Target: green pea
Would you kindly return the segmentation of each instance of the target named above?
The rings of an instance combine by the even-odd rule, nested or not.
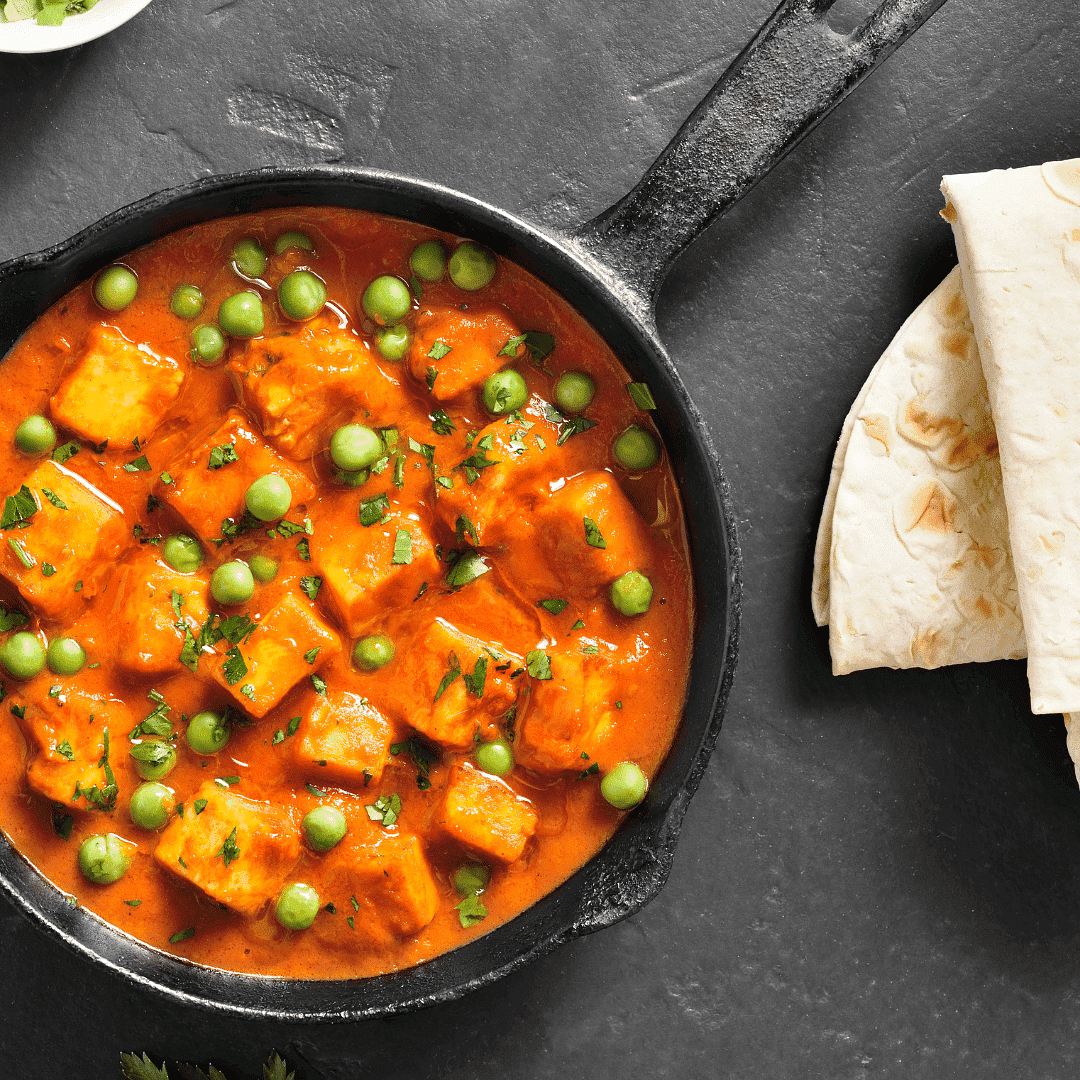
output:
[[[455,871],[453,877],[453,884],[456,891],[463,896],[475,895],[483,891],[490,882],[491,872],[487,866],[480,864],[464,864]]]
[[[249,486],[245,496],[245,504],[252,515],[262,521],[272,521],[280,519],[288,513],[292,503],[292,493],[289,484],[276,473],[269,473],[260,477]]]
[[[51,422],[43,416],[35,414],[25,418],[16,429],[14,440],[17,448],[27,454],[37,454],[49,452],[54,448],[57,440],[57,433]]]
[[[306,839],[312,848],[321,852],[328,851],[341,841],[347,833],[347,820],[343,812],[334,806],[322,805],[308,812],[301,821]]]
[[[638,805],[644,798],[647,790],[648,782],[640,767],[635,762],[627,761],[616,765],[602,778],[600,786],[601,794],[608,803],[617,809],[630,809]]]
[[[249,559],[249,567],[254,578],[261,583],[268,583],[273,581],[277,574],[279,566],[277,561],[264,555],[256,554]]]
[[[259,278],[264,273],[267,263],[266,253],[258,241],[252,238],[245,238],[237,243],[232,249],[231,258],[234,270],[239,274],[248,278]]]
[[[555,400],[560,410],[567,414],[581,413],[591,403],[596,391],[596,383],[587,373],[574,371],[565,373],[559,377],[555,389]]]
[[[496,258],[490,251],[471,241],[465,241],[458,246],[450,257],[448,267],[451,280],[458,287],[467,291],[476,291],[488,285],[494,276],[496,268]]]
[[[186,740],[190,748],[199,755],[208,756],[218,753],[228,742],[231,734],[230,729],[223,716],[210,711],[202,711],[190,718],[186,731]]]
[[[401,360],[406,354],[411,343],[411,332],[402,324],[379,328],[375,333],[376,346],[380,354],[385,358],[392,361]]]
[[[74,675],[82,669],[87,659],[85,651],[77,640],[67,637],[52,639],[46,651],[46,661],[51,672],[60,675]]]
[[[498,739],[483,743],[478,746],[475,753],[476,762],[480,769],[488,773],[501,777],[509,774],[514,768],[514,758],[512,749],[507,741],[503,739]]]
[[[174,534],[165,540],[160,550],[162,557],[166,563],[179,573],[188,574],[195,572],[201,566],[203,559],[202,549],[197,540],[190,536],[183,534]]]
[[[261,299],[258,294],[246,291],[234,294],[222,301],[218,311],[218,323],[222,331],[231,336],[239,338],[250,338],[262,334],[264,327],[264,313]]]
[[[321,906],[320,898],[315,889],[305,883],[295,882],[286,886],[279,895],[275,910],[276,917],[282,926],[291,930],[302,930],[311,926]]]
[[[494,415],[500,415],[520,409],[527,402],[529,394],[527,385],[520,373],[510,367],[490,375],[483,386],[482,397],[485,408]]]
[[[297,270],[287,275],[281,282],[278,289],[279,305],[286,316],[295,321],[306,321],[317,315],[325,306],[327,295],[325,284],[319,277],[307,270]]]
[[[642,614],[649,609],[653,593],[653,589],[649,579],[635,569],[622,575],[613,582],[610,588],[610,598],[617,611],[626,616]]]
[[[376,634],[359,639],[354,647],[353,658],[356,665],[364,671],[374,671],[384,666],[392,660],[395,654],[395,647],[390,638],[382,634]]]
[[[314,251],[314,245],[311,239],[304,233],[297,231],[290,231],[279,236],[275,243],[274,250],[275,254],[281,254],[290,249]]]
[[[381,275],[372,281],[364,292],[361,303],[366,314],[378,324],[385,325],[397,323],[411,310],[412,296],[407,284],[398,277],[391,275]]]
[[[141,743],[140,746],[151,746],[155,748],[153,757],[145,760],[137,758],[133,758],[136,771],[143,780],[155,781],[164,779],[175,767],[177,760],[176,750],[166,742],[154,741],[149,743]]]
[[[656,439],[649,432],[637,425],[633,425],[628,428],[614,441],[613,452],[618,462],[628,469],[636,471],[647,469],[655,465],[660,460],[660,450]]]
[[[130,866],[131,853],[135,846],[114,833],[92,835],[84,840],[78,852],[78,862],[80,870],[89,882],[102,885],[111,884],[119,880]]]
[[[382,456],[384,449],[382,441],[376,432],[362,425],[350,424],[339,428],[330,439],[330,456],[336,466],[346,472],[354,472],[367,468],[374,463]]]
[[[0,646],[0,663],[15,679],[30,679],[39,674],[45,665],[46,653],[45,648],[34,634],[26,631],[21,631],[14,634]]]
[[[217,603],[224,605],[232,605],[244,603],[252,598],[254,591],[254,579],[249,567],[241,561],[232,561],[220,565],[212,574],[210,587],[212,596]]]
[[[210,324],[204,324],[193,328],[190,339],[192,346],[191,357],[206,365],[212,365],[223,357],[226,346],[226,342],[223,334],[217,326]]]
[[[202,292],[196,285],[182,284],[176,288],[172,295],[170,305],[171,311],[179,317],[187,319],[197,318],[202,312],[204,305],[204,298]]]
[[[138,288],[138,279],[132,270],[122,264],[115,264],[102,271],[95,280],[93,287],[93,295],[99,305],[109,311],[117,312],[127,307],[135,298]]]
[[[145,829],[157,829],[164,825],[168,819],[174,802],[174,791],[159,782],[143,782],[132,794],[129,803],[129,810],[132,821],[138,826]]]
[[[442,278],[446,270],[447,254],[445,246],[439,240],[430,240],[422,243],[415,248],[410,256],[409,263],[410,268],[420,279],[431,282],[437,282]]]

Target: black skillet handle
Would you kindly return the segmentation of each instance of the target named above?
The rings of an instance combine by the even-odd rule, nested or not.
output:
[[[674,258],[703,230],[747,192],[835,106],[943,4],[945,0],[885,0],[851,35],[839,35],[828,26],[824,16],[835,0],[784,0],[697,108],[635,188],[619,202],[575,231],[579,245],[621,276],[650,314],[659,287]]]

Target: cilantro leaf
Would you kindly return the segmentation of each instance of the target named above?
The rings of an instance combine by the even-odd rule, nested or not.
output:
[[[146,471],[150,471],[151,467],[145,454],[131,462],[124,464],[123,468],[125,472],[132,473]]]
[[[656,409],[656,403],[647,384],[643,382],[631,382],[626,384],[626,388],[637,407],[643,411]]]
[[[0,518],[0,529],[8,529],[27,521],[38,511],[39,505],[32,491],[24,484],[17,493],[6,498],[3,512]]]
[[[488,661],[486,657],[479,657],[476,662],[472,673],[463,673],[463,679],[467,690],[475,695],[478,699],[482,698],[486,679],[486,673]]]
[[[314,663],[316,658],[320,650],[320,647],[316,647],[304,653],[305,660],[309,665]]]
[[[471,549],[467,549],[457,554],[447,575],[446,582],[450,587],[456,589],[468,584],[489,571],[490,567],[484,562],[481,556]]]
[[[313,576],[307,576],[299,578],[299,584],[301,589],[310,600],[314,601],[318,596],[323,580],[321,577]]]
[[[403,753],[408,754],[412,759],[418,769],[416,780],[419,790],[426,790],[430,788],[429,772],[431,765],[439,763],[440,757],[440,751],[416,735],[404,742],[392,744],[389,749],[392,756],[397,756]]]
[[[222,665],[221,672],[229,686],[233,686],[247,675],[248,669],[237,644],[233,646],[226,655],[226,659]]]
[[[553,615],[559,615],[568,605],[568,601],[563,599],[549,599],[540,601],[538,605],[546,610]]]
[[[538,650],[532,650],[526,654],[526,664],[529,675],[541,681],[553,679],[550,663],[550,659],[545,652]]]
[[[56,745],[55,748],[57,754],[69,761],[74,761],[74,753],[69,741],[65,739]]]
[[[195,934],[195,927],[191,927],[175,933],[168,939],[170,943],[175,944],[192,938]],[[164,1080],[168,1080],[167,1073],[162,1073]]]
[[[452,434],[456,430],[455,426],[445,411],[440,409],[433,412],[430,416],[432,423],[432,427],[435,434],[444,436]]]
[[[580,415],[576,415],[561,424],[560,432],[555,444],[561,446],[572,436],[589,430],[597,426],[597,422]]]
[[[443,359],[453,348],[440,340],[436,340],[426,355],[429,358],[436,360]]]
[[[8,542],[12,550],[25,569],[31,569],[35,564],[33,557],[27,551],[20,541],[9,537]]]
[[[587,516],[583,518],[585,536],[587,544],[595,548],[602,549],[607,548],[607,543],[600,530],[596,522]]]
[[[218,851],[213,854],[215,858],[219,855],[223,856],[224,865],[227,867],[240,856],[240,850],[236,843],[237,828],[235,826],[230,834],[226,837]]]
[[[63,500],[48,488],[42,488],[41,492],[49,501],[53,505],[59,509],[64,510],[70,509]]]
[[[326,697],[327,691],[327,683],[317,674],[311,674],[311,681],[316,693]]]
[[[365,808],[370,820],[378,822],[387,828],[391,827],[396,821],[401,812],[402,805],[400,797],[395,793],[388,796],[382,796],[373,804],[366,804]]]
[[[465,515],[459,515],[456,521],[456,535],[458,543],[462,543],[467,535],[470,538],[474,546],[479,546],[477,532],[475,524]]]
[[[3,604],[0,604],[0,632],[5,632],[19,626],[23,625],[28,622],[28,617],[24,613],[14,610],[9,611]]]
[[[458,911],[461,928],[468,928],[477,924],[485,919],[489,913],[476,893],[472,893],[461,900],[459,904],[454,907]]]
[[[396,533],[392,559],[392,565],[406,565],[411,564],[413,556],[412,549],[412,535],[409,530],[399,528]]]
[[[212,471],[220,469],[229,463],[233,463],[239,461],[239,457],[236,451],[234,443],[227,443],[212,448],[210,452],[207,469]]]
[[[448,670],[441,681],[434,696],[433,702],[437,702],[442,695],[449,687],[462,673],[459,660],[455,652],[450,652],[448,659]]]
[[[426,381],[429,391],[429,392],[433,391],[434,385],[439,373],[438,370],[431,366],[429,366],[426,371]]]
[[[359,509],[359,522],[364,527],[370,527],[381,522],[389,510],[388,496],[384,493],[361,501]]]
[[[525,343],[526,337],[525,333],[520,335],[514,336],[509,338],[497,354],[499,356],[507,356],[512,357],[516,356],[518,350],[521,345]]]
[[[78,454],[81,448],[76,442],[71,441],[56,448],[52,454],[52,459],[58,463],[62,464],[77,454]]]

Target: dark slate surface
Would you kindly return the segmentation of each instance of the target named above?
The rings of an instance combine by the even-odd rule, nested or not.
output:
[[[0,903],[0,1050],[6,1076],[40,1079],[114,1076],[121,1048],[254,1071],[270,1047],[286,1050],[307,1078],[627,1077],[1064,1077],[1074,1072],[1080,990],[1080,803],[1056,720],[1029,717],[1021,665],[830,677],[824,635],[813,627],[807,600],[810,551],[834,440],[851,399],[893,331],[954,260],[949,231],[937,217],[939,175],[1075,155],[1080,15],[1073,1],[950,0],[928,25],[676,266],[658,305],[661,332],[712,428],[731,483],[746,563],[742,658],[719,747],[690,811],[668,889],[643,913],[457,1003],[398,1019],[332,1028],[222,1022],[141,993],[67,952]],[[581,0],[385,0],[381,5],[273,0],[160,0],[110,37],[62,55],[0,60],[0,258],[46,246],[137,197],[198,176],[270,163],[351,161],[437,179],[554,226],[584,220],[626,191],[771,8],[770,0],[585,3]]]

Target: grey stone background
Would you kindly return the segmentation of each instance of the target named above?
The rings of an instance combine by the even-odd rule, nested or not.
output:
[[[824,634],[813,627],[808,601],[810,553],[833,445],[849,403],[892,332],[956,259],[937,190],[941,174],[1069,157],[1078,153],[1080,11],[1073,0],[953,0],[677,264],[659,300],[660,331],[711,427],[732,487],[746,566],[742,657],[718,749],[690,811],[668,888],[642,913],[461,1001],[411,1016],[346,1026],[296,1027],[220,1020],[141,993],[63,949],[0,902],[0,1059],[5,1075],[36,1080],[115,1076],[121,1048],[253,1073],[271,1046],[286,1052],[308,1080],[506,1077],[1052,1078],[1074,1074],[1080,997],[1080,803],[1056,720],[1031,718],[1020,664],[830,677]],[[0,58],[0,259],[47,246],[140,196],[199,176],[275,163],[355,162],[435,179],[556,227],[587,219],[629,188],[774,5],[771,0],[460,0],[158,1],[109,37],[58,55]]]

